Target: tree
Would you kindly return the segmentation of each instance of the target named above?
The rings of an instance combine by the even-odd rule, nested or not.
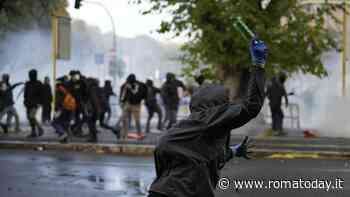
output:
[[[13,0],[0,0],[0,33],[4,34],[11,31],[18,31],[25,28],[31,28],[35,24],[49,28],[50,26],[50,16],[57,10],[65,10],[68,4],[66,0],[37,0],[33,1]]]
[[[162,33],[174,32],[175,36],[186,35],[190,40],[181,48],[188,54],[183,58],[188,64],[187,73],[191,73],[201,64],[210,65],[215,71],[218,78],[231,87],[232,98],[237,98],[239,94],[239,85],[242,69],[250,64],[250,59],[248,51],[248,43],[233,26],[236,17],[240,17],[269,47],[269,53],[267,69],[268,73],[273,74],[282,71],[289,73],[299,72],[312,74],[320,77],[324,77],[327,73],[321,61],[321,55],[325,52],[336,48],[338,43],[334,31],[326,27],[326,18],[334,23],[339,23],[333,12],[343,7],[339,5],[322,4],[313,11],[309,10],[297,0],[272,0],[266,10],[261,10],[260,0],[146,0],[137,0],[133,3],[147,2],[151,5],[148,10],[144,10],[143,14],[170,13],[170,19],[162,21],[158,31]]]

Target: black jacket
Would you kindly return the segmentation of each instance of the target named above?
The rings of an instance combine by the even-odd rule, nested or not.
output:
[[[161,89],[161,93],[164,104],[166,106],[171,109],[177,109],[179,104],[180,99],[178,93],[178,88],[180,87],[184,89],[186,89],[185,88],[184,84],[180,81],[176,79],[168,81],[166,81],[163,85]]]
[[[42,100],[42,104],[45,105],[50,105],[52,101],[53,98],[51,86],[48,84],[43,84]]]
[[[86,79],[82,77],[83,78],[77,81],[70,81],[69,84],[69,90],[73,96],[76,100],[78,107],[80,107],[85,103],[86,103],[88,99],[88,95],[89,93],[87,91],[88,87],[87,89]]]
[[[137,81],[133,83],[124,83],[121,88],[120,93],[120,102],[123,103],[128,103],[133,105],[137,105],[141,103],[141,101],[145,99],[146,98],[147,90],[146,86],[145,84],[138,81]]]
[[[153,86],[147,86],[147,95],[145,101],[146,106],[149,108],[154,108],[157,104],[157,99],[156,95],[161,92],[160,89],[157,88]]]
[[[31,80],[25,83],[24,96],[24,105],[28,108],[38,107],[42,102],[42,94],[43,86],[41,82],[37,80]]]
[[[267,88],[267,90],[266,95],[269,100],[269,105],[270,103],[271,108],[280,108],[282,103],[282,99],[283,97],[287,97],[287,93],[285,88],[284,85],[277,81],[277,79],[273,79],[271,83]]]
[[[5,90],[0,90],[0,104],[2,107],[6,107],[14,105],[13,92],[14,89],[18,86],[24,84],[22,83],[17,83],[13,85],[12,85],[9,83],[4,82],[0,82],[0,86],[6,85],[4,86],[6,86]]]
[[[264,103],[264,91],[265,79],[264,70],[256,67],[250,75],[247,97],[241,103],[235,104],[229,102],[228,95],[224,87],[220,85],[214,85],[203,87],[193,95],[190,106],[191,114],[186,120],[181,121],[161,137],[154,154],[155,158],[156,174],[157,176],[150,188],[150,191],[160,193],[170,197],[214,197],[214,191],[219,178],[219,171],[228,159],[232,152],[229,148],[229,139],[231,130],[242,126],[258,115]]]

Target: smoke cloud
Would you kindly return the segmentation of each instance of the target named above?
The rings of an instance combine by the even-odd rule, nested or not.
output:
[[[305,75],[295,75],[292,80],[289,81],[287,86],[288,91],[295,91],[296,95],[290,97],[291,101],[300,104],[300,119],[302,128],[315,129],[321,136],[336,137],[350,137],[350,121],[348,120],[350,107],[350,100],[347,98],[341,98],[341,54],[336,52],[331,52],[323,55],[323,61],[329,73],[328,77],[321,79],[313,76]],[[347,73],[347,77],[349,77],[349,73]],[[347,86],[349,86],[348,82]]]

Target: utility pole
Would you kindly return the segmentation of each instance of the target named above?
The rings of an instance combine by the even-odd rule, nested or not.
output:
[[[52,105],[52,110],[54,114],[56,110],[56,78],[57,72],[56,74],[57,68],[56,69],[57,65],[57,39],[57,24],[58,26],[57,17],[54,15],[53,14],[51,19],[52,31],[52,76],[53,90],[54,90],[53,94]]]
[[[350,4],[350,0],[342,0],[344,1],[338,0],[301,0],[300,3],[301,5],[314,4],[339,4],[337,5],[343,4],[344,6],[342,24],[342,54],[341,79],[342,77],[341,84],[342,84],[341,91],[341,95],[346,98],[347,92],[347,74],[348,46],[348,37],[347,33],[348,27],[348,8],[347,8]]]
[[[342,41],[343,46],[342,63],[342,96],[345,97],[347,96],[347,64],[348,56],[347,58],[348,52],[348,37],[347,33],[348,27],[348,11],[347,7],[344,2],[343,20],[343,37]]]

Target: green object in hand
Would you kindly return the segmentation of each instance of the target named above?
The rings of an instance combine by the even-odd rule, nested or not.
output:
[[[249,27],[242,21],[241,17],[236,17],[233,26],[234,24],[235,29],[240,32],[240,33],[246,40],[250,40],[256,37],[255,35]]]

